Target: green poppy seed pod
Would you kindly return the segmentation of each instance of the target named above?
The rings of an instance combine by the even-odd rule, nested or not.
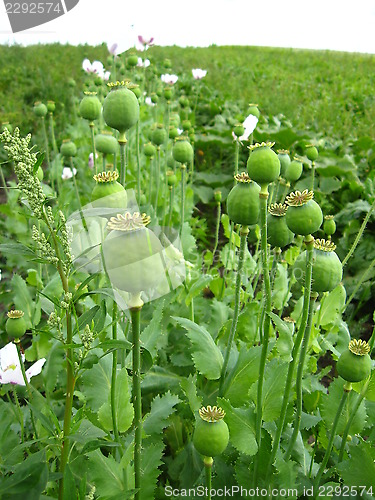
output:
[[[178,162],[186,165],[191,163],[193,159],[194,153],[193,147],[188,140],[184,137],[178,137],[175,142],[173,146],[172,153],[174,160]]]
[[[189,98],[188,100],[187,96],[183,95],[179,98],[179,103],[182,108],[187,108],[189,105]]]
[[[173,186],[177,185],[178,180],[176,175],[173,170],[168,170],[166,173],[167,178],[167,182],[169,186]]]
[[[331,291],[338,286],[342,279],[343,271],[341,261],[334,251],[336,247],[330,240],[316,239],[314,242],[312,269],[312,279],[311,290],[319,293]],[[307,252],[303,251],[297,258],[294,264],[293,273],[297,281],[303,284],[305,279],[306,262]]]
[[[34,114],[39,117],[44,117],[47,115],[48,111],[47,106],[44,104],[40,102],[36,102],[34,105],[33,110]]]
[[[191,129],[192,125],[190,120],[184,120],[182,123],[182,127],[184,131]]]
[[[348,382],[359,382],[366,379],[371,374],[372,362],[369,355],[370,347],[365,341],[353,339],[349,343],[348,349],[342,352],[337,362],[336,366],[338,374],[345,380]]]
[[[163,248],[157,236],[150,230],[146,226],[151,219],[144,214],[126,212],[125,215],[120,215],[111,218],[108,224],[109,233],[102,244],[106,270],[112,284],[119,289],[134,294],[155,289],[165,277],[163,254]]]
[[[331,236],[335,233],[336,229],[336,224],[332,215],[327,215],[324,217],[323,230],[327,236]]]
[[[307,189],[302,192],[296,191],[288,195],[286,199],[286,203],[289,207],[286,214],[286,221],[289,228],[293,233],[304,236],[315,233],[321,226],[323,221],[323,216],[321,208],[313,199],[313,191],[308,191]]]
[[[178,128],[180,124],[181,119],[178,113],[171,113],[170,118],[170,125],[172,125]]]
[[[173,92],[173,88],[169,86],[167,87],[165,87],[163,93],[164,97],[166,100],[170,100],[172,98]]]
[[[222,454],[225,450],[229,442],[229,430],[227,425],[224,421],[225,412],[221,408],[208,406],[200,409],[199,412],[200,418],[197,419],[193,438],[193,445],[200,454],[206,457],[214,457]]]
[[[316,161],[316,158],[317,160],[319,154],[317,149],[315,146],[311,145],[307,145],[305,151],[305,153],[307,157],[310,161]]]
[[[110,132],[104,131],[102,133],[95,136],[95,146],[97,151],[103,154],[113,154],[117,153],[118,149],[118,141]]]
[[[248,113],[253,115],[258,118],[259,118],[260,114],[260,112],[257,104],[249,104]]]
[[[101,110],[101,104],[95,92],[85,92],[85,95],[81,101],[79,107],[79,113],[81,117],[91,122],[99,118]]]
[[[169,138],[173,140],[177,138],[179,135],[177,127],[173,126],[170,126],[169,129]]]
[[[127,67],[133,67],[137,66],[138,62],[138,57],[136,54],[132,54],[127,57],[126,62]]]
[[[263,143],[249,146],[250,154],[247,164],[247,168],[250,178],[260,185],[268,185],[278,178],[280,174],[280,161],[276,153],[271,148],[274,143],[266,142],[268,143],[262,142]]]
[[[291,161],[288,150],[278,150],[277,152],[279,160],[280,160],[280,175],[283,176],[284,176],[286,170],[288,165],[292,162]]]
[[[60,152],[63,157],[72,157],[76,156],[77,152],[77,147],[71,140],[67,139],[62,141],[64,142],[62,143],[60,148]]]
[[[76,83],[74,79],[73,78],[69,78],[67,82],[68,86],[71,88],[72,88],[76,87]]]
[[[163,65],[165,69],[170,69],[172,67],[172,63],[170,59],[166,58],[165,60],[164,58]]]
[[[159,98],[159,97],[156,93],[152,93],[150,97],[151,97],[151,102],[155,104],[158,102]]]
[[[228,195],[227,200],[227,210],[230,220],[237,224],[246,225],[246,226],[255,224],[258,222],[260,210],[259,193],[261,189],[259,185],[251,180],[247,174],[244,172],[235,176],[237,183],[232,189]]]
[[[287,226],[285,217],[288,207],[288,206],[284,204],[271,204],[268,210],[267,223],[267,232],[268,242],[272,247],[279,248],[283,248],[292,242],[294,238],[294,235]]]
[[[112,65],[113,61],[113,56],[111,55],[110,54],[107,58],[107,66],[110,67]]]
[[[157,146],[160,146],[165,142],[167,138],[167,134],[165,129],[163,125],[158,123],[152,132],[151,137],[151,142]]]
[[[8,335],[9,340],[20,339],[26,332],[26,324],[24,318],[24,312],[19,310],[12,310],[7,313],[8,318],[5,325],[6,332]]]
[[[303,171],[303,167],[302,160],[298,159],[299,158],[294,158],[287,166],[284,173],[284,178],[289,182],[294,182],[298,180],[301,176]]]
[[[240,137],[244,134],[245,128],[243,125],[244,124],[236,124],[234,128],[234,135],[235,133],[236,137]]]
[[[107,171],[94,175],[93,179],[97,182],[91,194],[91,201],[94,207],[115,208],[126,208],[127,204],[127,195],[124,188],[117,180],[119,176],[117,172]]]
[[[104,100],[103,105],[103,118],[108,126],[119,131],[120,135],[119,140],[125,140],[125,132],[133,126],[139,120],[139,105],[138,100],[132,91],[127,88],[125,82],[117,82],[113,84],[108,84],[111,88],[111,90]]]
[[[49,113],[53,113],[55,110],[56,106],[54,101],[48,101],[47,104],[47,109]]]
[[[131,90],[137,98],[138,100],[142,94],[141,90],[139,86],[140,85],[133,84],[128,86],[129,90]]]
[[[144,145],[144,149],[143,149],[145,156],[150,157],[154,157],[156,154],[156,150],[155,146],[151,143],[148,143]]]
[[[221,189],[220,191],[219,189],[214,191],[214,199],[217,203],[221,203],[222,199],[222,194]]]

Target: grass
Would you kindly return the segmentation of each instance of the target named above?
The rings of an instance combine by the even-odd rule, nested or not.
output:
[[[257,103],[264,115],[284,115],[298,128],[311,128],[324,134],[333,135],[341,139],[374,135],[375,97],[373,91],[375,80],[375,55],[339,52],[243,46],[211,46],[207,48],[156,47],[151,48],[145,55],[157,63],[168,57],[172,62],[172,69],[166,71],[190,78],[192,68],[199,67],[209,70],[204,84],[216,89],[220,100],[245,104],[252,102]],[[24,47],[16,46],[0,46],[0,121],[8,121],[22,128],[34,120],[31,109],[34,102],[39,99],[56,101],[58,106],[69,107],[69,96],[68,79],[73,77],[77,81],[76,94],[81,95],[84,74],[81,68],[82,60],[87,56],[90,60],[98,59],[107,64],[108,51],[105,44],[96,47],[53,44]]]

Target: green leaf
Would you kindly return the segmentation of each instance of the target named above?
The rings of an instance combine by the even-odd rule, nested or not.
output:
[[[288,293],[288,273],[286,267],[279,263],[278,262],[277,268],[272,294],[272,301],[275,309],[280,310],[282,309],[285,297]]]
[[[0,430],[0,463],[11,466],[23,460],[23,450],[21,449],[10,458],[14,450],[19,443],[19,437],[14,428],[14,420],[13,405],[0,400],[0,423],[1,421]]]
[[[320,325],[323,326],[333,323],[340,317],[343,308],[345,304],[346,296],[346,292],[344,286],[340,283],[335,289],[326,296],[321,307]]]
[[[295,499],[298,497],[292,495],[291,489],[298,490],[297,473],[297,465],[294,461],[290,460],[286,461],[283,458],[281,453],[279,452],[276,457],[275,462],[275,466],[278,473],[274,476],[279,489],[286,489],[288,492],[288,498]]]
[[[207,378],[210,380],[216,380],[220,378],[223,361],[222,353],[215,343],[208,331],[204,328],[185,318],[179,317],[173,317],[181,326],[187,330],[187,335],[192,344],[192,356],[196,369]]]
[[[224,385],[223,395],[235,406],[241,406],[245,404],[249,401],[249,392],[251,385],[259,378],[259,365],[261,350],[261,346],[256,346],[247,350],[243,347],[240,351],[237,362],[232,371],[229,375]]]
[[[375,401],[375,370],[372,370],[372,372],[370,378],[365,380],[361,382],[355,383],[352,384],[352,388],[357,392],[361,392],[363,391],[366,385],[365,394],[365,398],[369,401]]]
[[[48,470],[46,460],[45,451],[43,450],[30,455],[22,462],[14,467],[12,475],[3,479],[0,484],[0,493],[5,494],[6,492],[7,497],[26,498],[29,500],[39,500],[40,496],[46,488],[48,477]]]
[[[131,497],[131,492],[128,491],[123,481],[123,468],[121,464],[117,462],[111,455],[104,456],[100,450],[96,450],[87,454],[88,460],[88,481],[96,486],[96,493],[101,500],[119,499],[121,498],[126,499]]]
[[[171,371],[159,366],[154,366],[146,375],[142,382],[142,393],[157,392],[161,392],[169,389],[172,387],[178,387],[182,379],[183,378],[176,374]]]
[[[285,385],[286,376],[288,367],[288,363],[274,358],[266,365],[265,378],[263,388],[263,397],[262,401],[263,419],[266,422],[271,422],[275,420],[279,417],[281,408]],[[256,401],[257,384],[253,384],[250,393],[254,401]]]
[[[151,498],[155,498],[154,493],[157,483],[157,479],[161,472],[159,468],[162,464],[161,457],[163,452],[164,446],[162,443],[154,444],[155,443],[150,444],[146,442],[143,443],[143,447],[141,461],[142,474],[141,483],[141,495],[140,493],[141,500],[150,500]]]
[[[118,432],[126,432],[132,424],[134,413],[133,406],[130,401],[130,393],[128,385],[128,376],[126,368],[124,368],[117,373],[116,381],[115,402],[115,410],[117,421]],[[113,425],[111,405],[111,397],[109,393],[108,400],[100,408],[98,412],[98,420],[107,431],[113,431]]]
[[[64,474],[64,485],[63,500],[70,500],[77,499],[77,492],[75,482],[75,480],[69,464],[66,464]]]
[[[246,342],[251,346],[255,341],[258,333],[257,320],[259,308],[259,304],[254,301],[246,305],[241,313],[238,318],[237,328],[236,330],[238,337]]]
[[[97,305],[96,305],[87,311],[86,311],[79,317],[78,322],[78,329],[81,330],[87,325],[91,326],[91,322],[99,310],[101,306]]]
[[[207,287],[212,280],[213,278],[212,276],[205,274],[207,275],[201,275],[196,282],[194,282],[192,286],[190,288],[185,300],[186,305],[189,306],[193,298],[199,295],[203,289]]]
[[[196,376],[190,374],[188,378],[182,378],[180,384],[181,388],[185,394],[189,402],[189,405],[193,413],[197,412],[202,405],[202,398],[197,396],[196,381]]]
[[[146,434],[158,434],[162,433],[163,429],[167,427],[169,423],[168,418],[177,410],[173,407],[180,402],[178,396],[174,395],[168,392],[162,396],[158,395],[155,397],[151,404],[151,410],[146,416],[144,420],[143,428]]]
[[[222,214],[221,217],[221,222],[224,230],[224,234],[227,239],[229,240],[231,233],[231,224],[229,218],[227,214]],[[234,242],[236,247],[240,247],[240,237],[233,229],[232,234],[232,239]]]
[[[11,281],[11,285],[14,296],[13,295],[13,300],[15,308],[24,311],[24,318],[28,329],[33,326],[33,318],[35,310],[35,306],[32,300],[31,295],[26,283],[20,275],[14,274]]]
[[[345,485],[352,486],[365,486],[368,488],[374,488],[375,466],[375,451],[372,443],[366,442],[361,440],[358,444],[351,444],[349,447],[349,452],[350,458],[337,465],[337,468],[341,474]]]
[[[345,382],[341,377],[334,380],[330,385],[328,394],[322,394],[319,406],[321,415],[327,429],[330,430],[332,426],[339,404],[343,394],[343,387]],[[353,411],[357,397],[359,397],[352,390],[349,394],[338,423],[336,431],[337,434],[341,434],[344,430],[347,423]],[[356,413],[351,425],[349,432],[351,434],[360,433],[365,426],[367,416],[364,402],[363,400],[360,406]]]
[[[109,339],[98,344],[97,348],[100,348],[104,350],[109,350],[107,349],[116,350],[116,349],[123,350],[128,350],[132,348],[132,344],[127,340],[125,339],[121,340],[117,340]]]
[[[161,301],[155,309],[151,320],[141,334],[141,341],[144,346],[150,353],[154,360],[157,354],[157,350],[162,336],[161,320],[162,322],[163,310],[165,301]]]
[[[112,361],[109,356],[104,357],[89,370],[85,371],[80,378],[81,381],[82,391],[86,399],[87,404],[93,412],[97,412],[102,405],[108,401],[108,397],[111,385],[111,377]]]
[[[254,427],[255,418],[253,409],[249,408],[245,409],[232,407],[229,401],[223,398],[218,398],[218,403],[225,412],[225,421],[229,427],[231,444],[240,452],[250,456],[255,455],[258,449],[257,443],[256,441]]]

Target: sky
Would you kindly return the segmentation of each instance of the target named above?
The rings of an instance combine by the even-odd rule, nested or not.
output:
[[[91,45],[116,42],[126,49],[134,45],[138,34],[147,37],[153,36],[157,45],[199,46],[220,45],[248,45],[335,50],[375,54],[375,0],[221,0],[80,0],[74,8],[62,16],[45,24],[16,34],[12,33],[4,3],[0,0],[0,44],[18,43],[23,45],[58,42],[76,45],[87,43]]]

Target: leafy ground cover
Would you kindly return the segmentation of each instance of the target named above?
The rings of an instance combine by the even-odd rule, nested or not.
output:
[[[5,63],[0,72],[1,82],[15,74],[13,84],[2,88],[1,174],[3,197],[1,206],[0,357],[1,378],[0,489],[1,498],[160,499],[175,496],[194,498],[200,490],[207,499],[226,487],[237,497],[242,486],[250,496],[301,498],[373,498],[375,397],[372,352],[374,343],[372,294],[375,262],[374,221],[374,149],[371,84],[373,56],[239,47],[192,49],[150,47],[147,51],[114,57],[106,47],[2,47]],[[16,57],[26,64],[16,72]],[[92,59],[102,59],[106,70]]]

